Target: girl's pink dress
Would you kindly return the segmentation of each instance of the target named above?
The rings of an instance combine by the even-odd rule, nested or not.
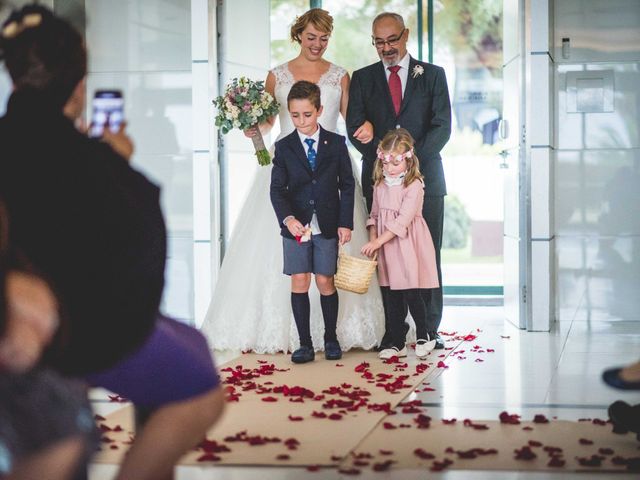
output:
[[[388,230],[398,235],[383,245],[378,252],[378,277],[380,286],[388,286],[393,290],[437,288],[439,285],[436,266],[435,251],[431,235],[422,214],[424,195],[424,186],[421,180],[416,180],[407,187],[403,185],[390,186],[382,182],[374,187],[372,210],[366,226],[375,226],[378,236]]]

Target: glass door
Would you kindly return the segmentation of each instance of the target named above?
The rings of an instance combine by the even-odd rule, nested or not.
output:
[[[425,42],[434,64],[442,66],[446,70],[452,106],[452,136],[442,153],[448,194],[445,198],[445,212],[442,259],[444,295],[481,295],[500,296],[503,292],[503,192],[498,154],[502,150],[498,127],[502,118],[503,100],[503,80],[502,76],[503,54],[503,11],[502,0],[439,0],[433,7],[433,46],[430,41]]]

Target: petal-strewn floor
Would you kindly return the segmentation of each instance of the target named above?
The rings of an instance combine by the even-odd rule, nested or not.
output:
[[[637,319],[619,320],[609,318],[600,320],[584,320],[585,316],[577,314],[569,321],[557,322],[551,333],[529,333],[521,331],[504,321],[501,307],[446,307],[441,332],[464,334],[479,328],[477,343],[467,342],[447,360],[447,369],[428,386],[422,386],[408,399],[421,401],[430,416],[437,418],[470,418],[476,420],[496,420],[501,411],[506,410],[529,419],[538,413],[564,420],[576,420],[582,418],[606,418],[606,406],[617,399],[640,404],[640,392],[621,393],[608,388],[599,379],[604,368],[636,361],[640,351],[640,312]],[[219,479],[286,479],[311,478],[315,479],[352,478],[332,470],[309,472],[304,468],[213,466],[178,467],[177,479],[182,480]],[[417,470],[404,469],[378,473],[364,470],[358,478],[414,479],[435,478],[480,480],[489,479],[543,479],[560,478],[599,479],[610,478],[613,474],[581,473],[493,472],[449,471],[438,474]],[[103,415],[122,405],[109,402],[104,392],[94,391],[91,396],[96,412]],[[90,480],[105,480],[111,478],[116,467],[109,465],[93,465],[90,472]],[[235,353],[225,352],[217,358],[219,364],[234,357]],[[637,478],[637,475],[618,475],[614,478]]]

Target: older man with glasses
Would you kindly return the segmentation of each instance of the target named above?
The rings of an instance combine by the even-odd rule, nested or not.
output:
[[[407,53],[409,30],[405,26],[403,18],[399,14],[384,12],[375,17],[372,26],[372,41],[381,61],[355,71],[351,82],[346,123],[350,140],[362,155],[362,190],[370,210],[372,202],[372,175],[378,143],[388,130],[401,127],[407,129],[416,141],[415,149],[425,181],[425,199],[422,213],[428,225],[435,247],[440,288],[427,290],[424,299],[427,310],[427,323],[436,327],[428,334],[436,339],[436,349],[444,348],[444,342],[436,333],[442,317],[442,280],[440,260],[446,188],[440,152],[449,139],[451,132],[451,108],[445,73],[441,67],[416,60]],[[386,333],[379,347],[386,348],[388,341]]]

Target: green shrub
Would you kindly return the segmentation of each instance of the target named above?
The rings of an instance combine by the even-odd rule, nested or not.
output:
[[[470,223],[470,219],[463,204],[456,195],[447,195],[445,198],[445,212],[444,217],[443,240],[442,248],[462,249],[466,247],[469,234]]]

